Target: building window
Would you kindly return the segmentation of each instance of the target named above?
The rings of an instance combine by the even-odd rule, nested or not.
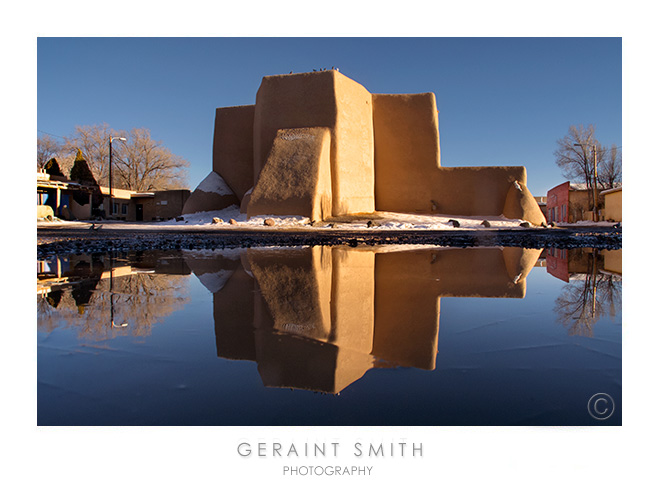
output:
[[[118,214],[119,212],[119,203],[115,202],[113,202],[113,209],[112,213],[114,214]]]
[[[123,205],[122,203],[121,212],[124,216],[125,215],[127,214],[128,206],[128,205],[124,203]]]

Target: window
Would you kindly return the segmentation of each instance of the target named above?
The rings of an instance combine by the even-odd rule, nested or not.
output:
[[[114,214],[118,214],[119,210],[119,203],[115,202],[113,202],[113,206],[112,213]]]
[[[124,216],[125,215],[127,214],[128,206],[128,205],[124,203],[123,205],[122,203],[121,212]]]

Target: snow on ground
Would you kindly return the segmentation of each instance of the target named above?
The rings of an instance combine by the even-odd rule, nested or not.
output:
[[[320,229],[326,228],[343,229],[384,229],[388,230],[403,229],[429,229],[448,230],[457,228],[448,220],[458,220],[460,229],[481,229],[485,227],[481,224],[484,220],[488,220],[492,228],[513,227],[519,227],[523,220],[515,219],[508,219],[501,216],[493,217],[476,216],[464,217],[449,215],[431,215],[409,214],[389,212],[377,212],[377,214],[346,218],[345,221],[321,222],[313,227]],[[240,212],[238,207],[234,205],[222,210],[205,212],[183,215],[181,221],[170,221],[156,223],[161,228],[170,226],[175,227],[183,226],[188,227],[221,227],[226,226],[248,228],[263,227],[265,219],[273,219],[277,228],[291,228],[309,226],[310,218],[299,216],[259,215],[248,219],[246,214]],[[212,224],[213,218],[220,218],[222,223]],[[230,219],[234,219],[236,223],[232,225],[228,223]],[[367,225],[370,220],[371,226]]]
[[[569,227],[590,226],[609,227],[618,224],[615,222],[611,222],[605,221],[597,222],[586,220],[576,222],[572,223],[562,222],[556,222],[556,225],[560,227]]]
[[[367,229],[376,230],[407,230],[412,229],[445,230],[484,229],[482,222],[487,219],[492,229],[507,228],[519,228],[523,220],[506,218],[502,216],[463,216],[431,214],[411,214],[388,212],[378,212],[372,215],[354,216],[338,219],[332,222],[321,222],[314,224],[314,228],[319,230],[328,229],[361,230]],[[130,229],[153,230],[180,229],[184,228],[188,230],[217,228],[252,229],[281,229],[310,228],[310,219],[302,216],[259,215],[248,219],[246,214],[241,213],[237,206],[233,205],[225,209],[184,215],[178,219],[159,222],[130,222],[112,221],[96,222],[95,225],[105,225],[114,229]],[[72,222],[56,219],[52,222],[38,222],[38,227],[61,226],[77,227],[91,225],[91,222]],[[614,226],[612,222],[581,221],[574,223],[559,223],[560,227],[581,226]],[[265,219],[272,219],[276,224],[272,227],[264,226]],[[457,220],[460,227],[454,227],[450,220]],[[222,219],[221,223],[213,223],[214,218]],[[234,224],[228,223],[231,219],[235,220]]]

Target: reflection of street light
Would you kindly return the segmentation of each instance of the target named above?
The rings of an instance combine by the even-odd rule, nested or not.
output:
[[[125,322],[117,325],[114,321],[114,305],[113,298],[114,294],[113,289],[113,276],[114,266],[113,257],[114,256],[110,255],[110,319],[111,327],[123,328],[128,326],[128,323]]]
[[[572,146],[579,146],[583,148],[584,146],[591,147],[592,149],[594,160],[594,169],[593,176],[594,180],[593,187],[593,221],[598,221],[597,208],[597,194],[596,190],[597,184],[597,152],[595,144],[585,144],[577,143]]]
[[[109,204],[110,208],[109,213],[111,216],[113,212],[113,204],[112,183],[112,141],[116,139],[122,141],[126,141],[126,137],[116,137],[110,136],[109,139]]]

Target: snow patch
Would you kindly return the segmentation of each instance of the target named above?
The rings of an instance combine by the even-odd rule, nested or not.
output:
[[[211,172],[199,185],[196,189],[204,192],[211,193],[215,193],[222,196],[234,194],[221,176],[215,172]]]

